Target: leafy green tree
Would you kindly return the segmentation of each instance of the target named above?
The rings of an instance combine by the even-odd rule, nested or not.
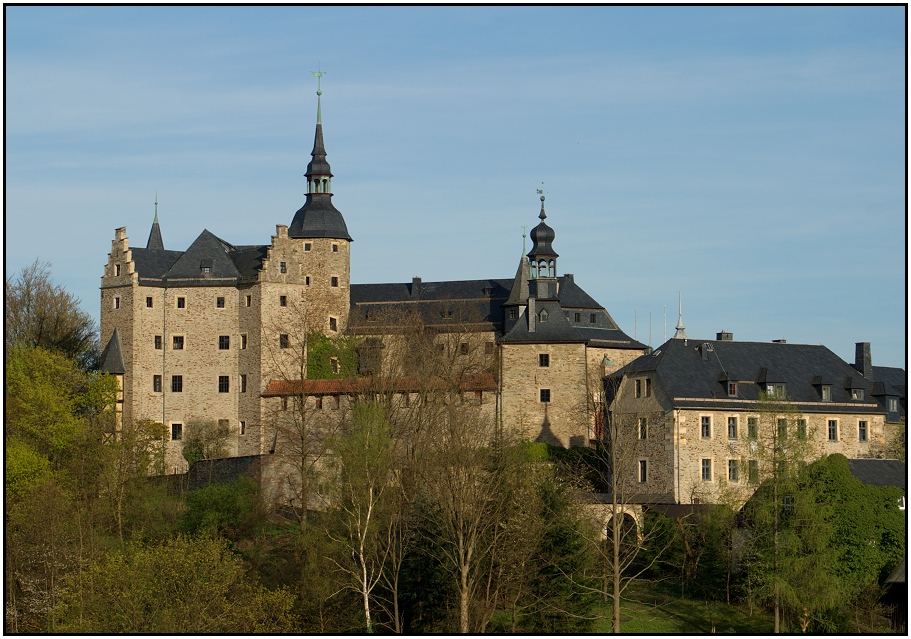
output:
[[[263,517],[259,507],[259,497],[257,485],[251,478],[243,477],[234,481],[222,484],[212,484],[189,492],[186,497],[186,508],[181,519],[181,526],[184,532],[193,535],[221,536],[232,541],[252,537],[256,532]]]
[[[294,629],[295,621],[292,614],[293,596],[284,589],[270,590],[248,581],[243,561],[229,550],[225,541],[211,538],[189,538],[180,536],[150,548],[132,543],[94,563],[82,574],[71,579],[68,591],[58,610],[60,629],[70,632],[132,633],[265,633],[288,632]]]
[[[221,458],[227,456],[227,445],[230,433],[227,424],[209,420],[194,419],[187,422],[183,448],[182,453],[185,459],[191,464],[201,460]]]
[[[318,331],[310,331],[307,335],[307,378],[312,379],[352,378],[358,375],[356,346],[358,342],[357,338],[342,336],[331,338]]]

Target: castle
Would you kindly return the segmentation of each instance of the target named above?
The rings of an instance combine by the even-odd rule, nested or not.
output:
[[[278,224],[269,244],[235,246],[204,230],[185,251],[166,249],[156,212],[145,248],[131,246],[125,228],[117,228],[101,281],[101,340],[105,347],[103,368],[118,377],[121,385],[120,420],[153,420],[168,426],[167,468],[170,473],[187,469],[181,451],[186,425],[192,420],[213,420],[228,428],[231,455],[261,455],[274,447],[268,416],[290,382],[306,383],[306,335],[314,330],[331,337],[352,336],[359,342],[358,375],[392,371],[403,317],[416,317],[434,332],[436,346],[458,360],[475,362],[479,374],[468,385],[479,403],[491,403],[493,415],[530,438],[560,446],[586,446],[599,436],[603,377],[644,353],[645,346],[624,333],[607,310],[577,285],[572,274],[558,275],[554,230],[547,224],[542,193],[538,225],[529,233],[534,246],[520,258],[515,277],[502,279],[376,284],[350,283],[351,236],[341,212],[332,203],[332,173],[326,153],[318,91],[315,139],[306,174],[307,198],[288,225]],[[334,403],[343,392],[337,380],[335,385],[309,385],[306,393],[316,396],[336,387]]]
[[[852,457],[882,457],[905,431],[906,391],[905,371],[872,366],[868,344],[858,344],[858,359],[852,367],[823,346],[733,341],[733,335],[722,331],[715,340],[688,339],[681,320],[676,335],[653,352],[622,331],[606,308],[587,294],[569,273],[559,274],[554,229],[548,225],[543,193],[530,251],[520,257],[514,277],[501,279],[363,284],[350,283],[351,236],[342,214],[332,203],[332,174],[325,149],[319,90],[315,136],[307,174],[307,198],[288,225],[278,224],[269,244],[234,246],[205,229],[185,251],[166,249],[156,212],[145,248],[131,246],[124,228],[117,228],[101,282],[102,368],[119,380],[118,420],[153,420],[167,426],[166,469],[172,474],[187,470],[182,451],[187,425],[196,420],[216,422],[227,432],[230,456],[256,456],[275,452],[277,421],[293,396],[330,421],[364,388],[362,381],[384,376],[404,407],[422,387],[408,358],[405,325],[417,321],[431,337],[429,347],[459,373],[457,387],[486,417],[530,439],[558,446],[588,446],[605,439],[607,429],[630,431],[627,447],[635,462],[625,471],[641,503],[689,503],[715,501],[730,487],[747,496],[767,471],[756,446],[766,432],[806,440],[814,456],[836,451]],[[356,343],[356,368],[331,357],[325,375],[308,377],[308,335],[315,333]],[[764,405],[775,398],[788,400],[788,409],[770,417]]]

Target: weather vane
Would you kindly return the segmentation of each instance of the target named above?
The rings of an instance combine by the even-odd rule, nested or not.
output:
[[[317,92],[317,96],[321,95],[321,77],[327,73],[321,70],[321,65],[318,65],[318,70],[311,72],[313,76],[317,78],[318,87]]]
[[[541,185],[541,187],[537,189],[537,194],[539,195],[542,202],[545,200],[544,191],[544,183],[542,180]]]

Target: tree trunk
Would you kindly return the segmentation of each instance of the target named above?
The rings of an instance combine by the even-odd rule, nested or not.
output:
[[[468,566],[463,564],[461,568],[459,600],[459,610],[460,614],[459,621],[459,629],[460,633],[467,634],[469,631],[469,605],[468,596],[469,592],[468,587]]]
[[[613,633],[621,633],[620,606],[620,525],[616,509],[613,514],[613,519],[612,523],[613,531],[613,554],[612,558],[613,562],[613,600],[612,605]]]

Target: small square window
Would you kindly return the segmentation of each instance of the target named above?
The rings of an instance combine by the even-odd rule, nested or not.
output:
[[[226,375],[218,377],[218,393],[225,393],[229,392],[229,376]]]
[[[711,416],[701,416],[700,420],[701,430],[701,437],[705,439],[711,438]]]
[[[239,424],[239,433],[240,435],[244,435],[246,430],[246,421],[242,420],[241,420]]]
[[[551,393],[550,389],[543,388],[545,389],[540,389],[539,398],[541,403],[549,403],[551,400]]]
[[[307,252],[311,251],[312,247],[312,244],[309,242],[305,242],[304,245],[304,251]]]
[[[494,352],[494,342],[486,342],[485,345],[485,354],[493,354]]]
[[[595,324],[597,321],[597,314],[595,313],[591,313],[590,316],[590,322],[591,324]]]
[[[712,460],[708,458],[701,459],[701,477],[702,481],[712,481]]]
[[[748,424],[748,438],[754,440],[758,438],[758,417],[748,417],[747,426]]]
[[[330,357],[330,367],[333,374],[340,374],[340,365],[339,361],[337,357]]]
[[[221,296],[217,296],[219,297],[216,297],[216,305],[215,303],[216,308],[225,308],[225,297]]]
[[[120,296],[115,296],[113,300],[114,305],[114,309],[120,309],[121,305],[121,300]]]
[[[162,336],[160,335],[155,335],[154,338],[154,347],[157,351],[162,349]]]
[[[171,441],[178,441],[182,439],[182,423],[171,423]]]
[[[727,393],[729,397],[737,397],[737,382],[728,382],[727,387]]]
[[[868,442],[868,426],[867,421],[863,420],[858,422],[858,442]]]
[[[748,479],[749,483],[754,484],[758,483],[759,479],[759,469],[758,460],[748,460]]]
[[[864,399],[864,393],[863,389],[851,389],[851,396],[852,400],[860,401]]]
[[[206,266],[201,266],[200,269],[202,274],[210,274],[211,272],[211,266],[210,266],[204,265]]]
[[[245,298],[245,303],[246,307],[251,307],[252,301],[252,296],[250,295],[246,295]]]
[[[323,398],[322,396],[318,396],[316,397],[315,398],[315,408],[319,410],[323,410]]]
[[[218,346],[219,350],[229,350],[230,346],[230,336],[224,335],[218,336]]]
[[[119,264],[115,264],[114,267],[114,275],[116,276],[120,276],[121,272],[121,265]]]
[[[334,410],[338,410],[340,407],[340,395],[333,395],[331,401],[331,408]]]
[[[332,252],[336,253],[339,252],[339,248],[338,244],[333,243],[331,246],[332,248]]]
[[[331,281],[330,279],[331,287],[338,287],[339,285],[339,281],[337,276],[331,276]]]
[[[242,334],[241,337],[241,350],[246,350],[247,348],[247,334]]]
[[[153,308],[153,298],[149,296],[148,296],[144,299],[146,299],[146,307],[149,308]]]
[[[242,393],[246,393],[247,391],[247,375],[245,374],[241,374],[240,377],[240,392]]]
[[[172,336],[172,350],[184,350],[184,336]]]
[[[287,264],[284,260],[279,263],[279,267],[280,273],[287,273]]]
[[[827,401],[825,402],[831,401],[831,385],[822,385],[821,388],[821,395],[822,401]]]
[[[171,392],[176,393],[182,392],[183,387],[182,380],[182,375],[173,375],[171,378]]]
[[[333,317],[329,317],[329,329],[334,332],[337,332],[338,329],[337,324],[337,319]]]
[[[515,308],[510,308],[509,311],[509,319],[512,320],[516,320],[518,316],[518,310]]]
[[[159,393],[162,392],[162,375],[153,375],[153,392]]]
[[[797,431],[798,439],[805,440],[807,436],[807,420],[802,418],[797,420]]]
[[[647,483],[648,475],[648,464],[647,460],[639,460],[639,464],[638,477],[639,483]]]
[[[280,295],[279,298],[279,304],[282,308],[287,306],[287,296],[285,295]]]
[[[539,367],[549,367],[549,362],[550,362],[548,353],[539,353]]]
[[[305,285],[310,286],[311,282],[311,277],[310,275],[306,275],[305,278]]]
[[[735,441],[738,437],[738,418],[735,416],[731,416],[727,418],[728,438]]]
[[[837,420],[827,420],[827,431],[828,441],[833,442],[838,442],[838,424]]]
[[[180,296],[176,298],[176,308],[180,309],[184,309],[186,306],[186,301],[185,297]]]
[[[461,342],[459,350],[461,355],[467,355],[469,352],[469,344],[464,342]]]
[[[279,334],[279,345],[281,349],[289,348],[289,338],[288,334]]]
[[[581,313],[577,312],[575,313],[574,314],[574,320],[576,323],[580,323],[581,321]]]
[[[285,412],[288,408],[288,398],[286,397],[282,397],[281,400],[281,409]]]
[[[648,423],[647,418],[641,417],[638,420],[638,439],[643,440],[648,440]]]
[[[728,460],[728,481],[734,483],[739,482],[739,462],[736,460]]]
[[[897,398],[888,398],[887,407],[888,405],[888,412],[893,413],[898,412],[898,403]]]

